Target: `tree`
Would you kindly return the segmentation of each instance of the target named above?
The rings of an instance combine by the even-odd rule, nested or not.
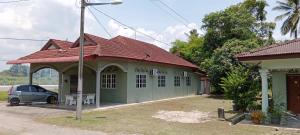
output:
[[[28,75],[29,67],[24,65],[16,64],[14,65],[12,65],[8,71],[8,73],[12,76],[27,76]]]
[[[206,53],[207,57],[208,57],[212,54],[215,49],[222,46],[227,40],[235,38],[236,39],[244,40],[257,37],[256,36],[256,35],[253,31],[253,27],[256,21],[256,19],[251,13],[248,9],[247,9],[241,4],[231,6],[223,11],[215,12],[211,13],[204,17],[203,21],[202,29],[206,31],[206,33],[204,37],[204,44],[203,48]]]
[[[263,0],[245,0],[244,2],[233,5],[221,11],[211,13],[205,16],[203,20],[202,19],[203,24],[201,28],[206,31],[202,37],[197,34],[190,34],[196,32],[190,32],[189,37],[187,42],[178,40],[173,43],[174,47],[170,51],[187,60],[196,64],[208,74],[215,93],[219,94],[223,94],[224,90],[221,85],[221,78],[225,78],[229,75],[227,73],[232,71],[233,69],[240,68],[241,64],[246,70],[249,66],[240,63],[235,57],[236,54],[264,46],[274,43],[273,35],[273,31],[275,27],[275,23],[271,22],[266,22],[266,13],[265,8],[268,4]],[[252,71],[256,73],[258,71]]]
[[[275,10],[283,12],[284,13],[280,15],[275,18],[276,21],[279,21],[285,19],[281,27],[281,32],[284,36],[285,35],[288,33],[290,33],[290,36],[294,36],[295,40],[298,36],[298,27],[300,16],[299,4],[299,0],[284,0],[284,2],[280,1],[277,1],[278,5],[273,8],[273,10]]]
[[[199,65],[200,62],[202,57],[201,55],[202,53],[203,37],[198,34],[197,30],[191,30],[189,34],[187,34],[188,40],[187,42],[183,41],[177,40],[171,44],[173,44],[173,46],[170,50],[171,53],[176,54],[176,55],[181,57],[191,62]]]
[[[236,67],[239,67],[241,64],[235,57],[236,54],[254,49],[262,46],[262,44],[261,40],[255,39],[241,40],[235,39],[231,39],[233,40],[228,40],[223,46],[214,50],[214,52],[211,57],[204,60],[201,64],[202,68],[207,72],[215,89],[215,93],[217,94],[221,94],[224,92],[223,89],[220,84],[221,82],[221,78],[226,78],[227,74],[225,73],[229,72]]]

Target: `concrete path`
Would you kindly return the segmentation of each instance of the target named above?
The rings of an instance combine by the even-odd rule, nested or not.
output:
[[[44,115],[56,114],[61,113],[70,113],[70,112],[59,110],[52,109],[34,108],[26,107],[26,109],[23,106],[14,108],[12,107],[7,107],[4,103],[0,103],[0,133],[4,134],[13,135],[106,135],[105,133],[101,132],[92,131],[76,129],[77,128],[71,128],[59,127],[55,125],[53,125],[45,124],[34,121],[35,116],[36,117],[41,117]]]

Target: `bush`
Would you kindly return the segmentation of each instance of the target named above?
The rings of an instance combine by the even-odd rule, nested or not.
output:
[[[221,86],[224,90],[224,93],[227,98],[232,99],[234,104],[238,109],[242,111],[246,111],[248,106],[252,106],[255,102],[255,98],[259,92],[258,79],[258,75],[250,71],[254,71],[250,68],[247,68],[240,65],[239,67],[233,68],[229,73],[228,72],[226,77],[221,78]]]
[[[251,113],[251,119],[254,124],[260,124],[262,121],[264,117],[264,116],[263,112],[259,111],[255,111]]]

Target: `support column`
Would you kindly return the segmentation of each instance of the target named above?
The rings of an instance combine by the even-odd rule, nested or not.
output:
[[[263,69],[259,70],[261,78],[262,90],[262,112],[267,113],[268,111],[268,106],[269,108],[268,101],[268,70],[266,69]]]
[[[33,78],[32,67],[30,63],[29,65],[29,69],[28,74],[29,76],[28,80],[29,78],[29,85],[32,85],[33,80],[32,82]]]
[[[63,73],[61,72],[59,72],[59,82],[58,95],[58,99],[59,103],[62,103],[62,98],[63,84]]]
[[[100,106],[100,96],[101,82],[101,73],[99,63],[98,66],[96,74],[97,74],[96,77],[96,107],[99,108]]]

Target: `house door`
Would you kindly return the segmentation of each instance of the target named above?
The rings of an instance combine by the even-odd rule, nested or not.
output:
[[[72,94],[76,94],[77,93],[78,83],[78,76],[76,75],[71,75],[70,78],[70,93]]]
[[[288,110],[293,112],[296,113],[300,114],[300,75],[291,75],[287,77],[287,104]]]

